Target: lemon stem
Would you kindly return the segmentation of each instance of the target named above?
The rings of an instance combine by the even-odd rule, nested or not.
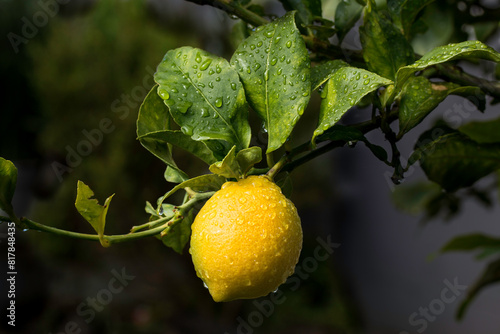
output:
[[[288,161],[289,157],[288,158],[288,154],[285,154],[277,163],[273,165],[273,166],[266,174],[266,176],[273,180],[274,178],[280,171],[285,165]]]

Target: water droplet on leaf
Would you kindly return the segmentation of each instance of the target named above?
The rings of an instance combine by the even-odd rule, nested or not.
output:
[[[215,101],[215,106],[219,108],[222,107],[223,103],[222,98],[217,98]]]
[[[209,67],[212,62],[212,59],[209,59],[209,58],[205,60],[200,67],[200,70],[204,71],[205,70]]]
[[[165,90],[159,90],[159,94],[162,99],[167,100],[171,97],[170,96],[169,93]]]
[[[181,127],[181,131],[186,135],[191,136],[193,134],[193,130],[192,127],[186,125]]]

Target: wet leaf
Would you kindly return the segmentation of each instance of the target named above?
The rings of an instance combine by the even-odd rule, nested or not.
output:
[[[419,77],[411,77],[405,84],[402,89],[401,96],[401,100],[399,106],[399,117],[400,135],[407,132],[417,125],[432,111],[449,95],[453,94],[463,96],[478,96],[482,93],[478,87],[463,87],[454,83],[442,82],[431,83],[426,77],[417,76]]]
[[[492,48],[479,41],[466,41],[459,43],[436,47],[414,63],[410,65],[400,68],[397,73],[396,84],[396,91],[416,72],[427,68],[428,67],[458,59],[477,59],[477,58],[489,60],[496,62],[500,62],[500,53],[497,52]]]
[[[170,113],[185,135],[197,141],[212,140],[223,140],[240,149],[248,147],[250,139],[250,130],[247,109],[243,87],[236,72],[226,60],[199,49],[188,47],[182,47],[168,52],[160,64],[155,75],[155,81],[159,84],[158,94],[169,108]]]
[[[400,67],[410,64],[414,61],[414,52],[411,46],[399,29],[394,26],[390,20],[378,12],[372,1],[368,1],[368,3],[364,10],[364,24],[360,29],[360,38],[363,49],[363,56],[367,64],[369,70],[389,79],[394,80]]]
[[[350,66],[346,62],[336,59],[338,60],[333,60],[324,62],[312,68],[311,69],[311,84],[312,90],[316,90],[331,78],[337,70],[343,67]]]
[[[336,71],[327,83],[322,93],[322,102],[320,108],[319,124],[313,135],[312,143],[315,144],[315,138],[338,122],[343,115],[351,108],[358,103],[366,95],[374,91],[381,86],[393,83],[387,79],[365,70],[352,67],[342,67]]]
[[[387,7],[390,13],[394,23],[403,32],[406,37],[410,37],[411,27],[417,16],[421,10],[434,1],[435,0],[387,0]]]
[[[245,88],[248,101],[252,107],[264,122],[269,138],[267,153],[274,151],[284,144],[306,107],[310,97],[311,84],[310,79],[310,63],[308,53],[303,40],[295,25],[294,12],[289,12],[283,17],[271,23],[260,27],[238,47],[231,60],[231,64],[238,72]]]
[[[463,134],[459,132],[443,126],[437,126],[423,133],[420,137],[415,147],[415,151],[409,159],[410,162],[420,161],[420,165],[429,179],[439,184],[448,191],[452,192],[464,187],[470,186],[482,177],[486,176],[500,168],[500,144],[479,144]]]

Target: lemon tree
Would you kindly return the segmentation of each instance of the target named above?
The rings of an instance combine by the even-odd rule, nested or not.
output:
[[[137,138],[142,145],[165,164],[164,179],[173,185],[154,203],[146,202],[147,222],[131,227],[130,232],[120,235],[105,234],[106,216],[111,204],[112,195],[100,205],[89,186],[79,181],[75,207],[95,230],[95,234],[67,231],[16,216],[12,203],[18,172],[11,160],[0,159],[0,221],[13,222],[19,227],[100,242],[104,246],[145,237],[154,237],[180,254],[189,245],[197,275],[204,281],[216,302],[263,296],[274,290],[292,274],[299,257],[302,243],[302,230],[298,213],[291,201],[291,173],[297,167],[331,150],[342,147],[355,147],[360,141],[379,160],[393,169],[392,181],[397,184],[419,163],[429,181],[397,187],[394,193],[396,206],[411,212],[423,212],[427,218],[457,213],[465,192],[488,204],[490,194],[475,187],[478,181],[500,170],[499,117],[490,121],[450,124],[440,121],[422,132],[412,152],[406,152],[409,159],[402,158],[398,143],[410,132],[418,132],[419,126],[445,98],[451,95],[460,96],[474,103],[479,112],[484,110],[487,100],[493,104],[500,100],[499,66],[500,54],[484,42],[498,30],[498,20],[479,26],[469,22],[478,40],[468,40],[458,33],[445,40],[435,39],[429,44],[424,38],[432,33],[437,4],[432,1],[374,0],[347,0],[339,3],[332,17],[325,17],[319,0],[280,0],[287,14],[276,19],[251,0],[190,0],[197,4],[214,6],[239,19],[232,34],[236,43],[233,55],[227,59],[190,45],[167,51],[154,74],[155,84],[139,108],[137,122]],[[470,235],[451,240],[442,251],[483,250],[482,258],[494,257],[460,308],[460,317],[475,295],[485,286],[500,281],[500,244],[498,238],[481,235]],[[189,151],[196,163],[205,164],[210,172],[203,175],[188,175],[175,161],[173,151]],[[478,77],[461,68],[459,61],[475,64],[480,60],[497,66],[495,80]],[[361,50],[343,48],[341,43],[359,21]],[[358,123],[349,123],[343,116],[371,106],[371,116]],[[387,144],[382,146],[367,139],[366,134],[375,130],[381,131]],[[301,127],[301,119],[307,112],[318,121],[313,128]],[[299,144],[293,139],[296,132],[308,133],[308,140]],[[319,102],[318,110],[312,110],[311,97]],[[173,202],[172,195],[179,192],[182,200]],[[253,112],[259,124],[249,124]],[[457,20],[467,16],[464,11]]]

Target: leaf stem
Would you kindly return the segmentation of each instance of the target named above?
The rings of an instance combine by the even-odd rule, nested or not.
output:
[[[104,235],[103,240],[110,244],[122,242],[153,236],[160,233],[171,226],[181,217],[191,209],[200,201],[207,199],[212,196],[215,192],[207,192],[203,193],[197,193],[188,201],[177,208],[178,210],[173,216],[165,217],[143,225],[151,224],[160,225],[149,230],[138,232],[133,231],[127,234],[119,235]],[[29,229],[41,231],[63,236],[86,240],[100,241],[99,236],[95,234],[88,234],[69,231],[41,224],[26,218],[21,218],[21,222]]]

